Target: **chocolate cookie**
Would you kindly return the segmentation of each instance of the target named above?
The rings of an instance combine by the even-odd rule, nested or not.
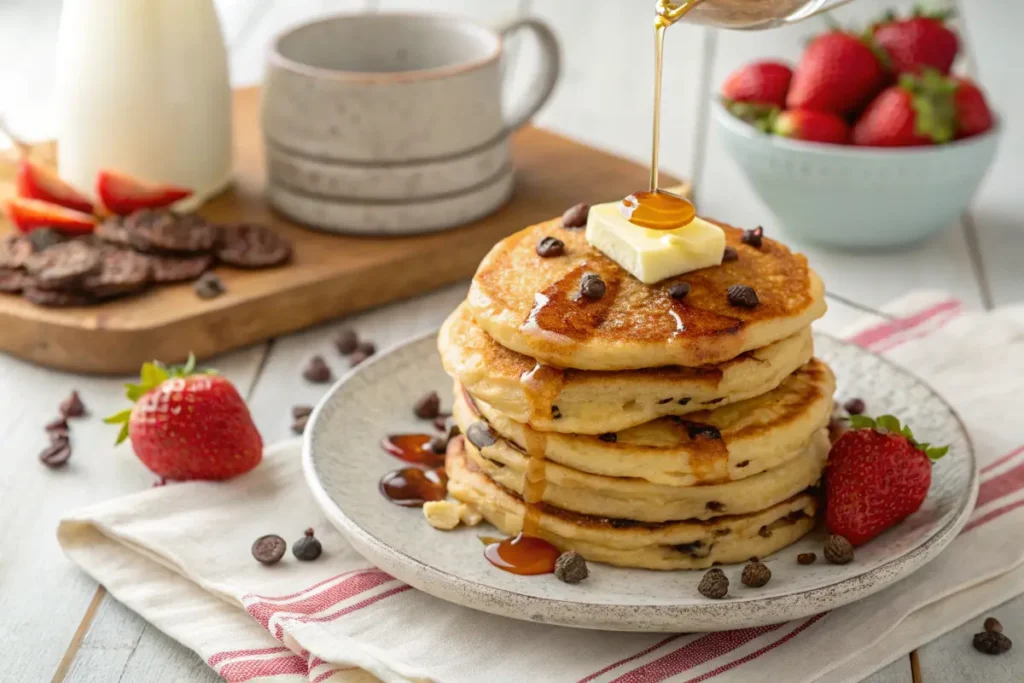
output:
[[[256,224],[239,224],[220,225],[220,235],[216,253],[219,260],[226,264],[241,268],[265,268],[282,264],[291,257],[292,249],[291,244],[267,226]]]
[[[102,240],[116,245],[127,246],[131,245],[129,238],[128,230],[125,226],[124,217],[120,216],[111,216],[97,225],[95,229],[94,234]]]
[[[152,270],[151,257],[129,250],[112,247],[101,249],[101,269],[97,273],[87,276],[81,283],[81,290],[98,298],[107,298],[130,293],[143,289],[149,284]]]
[[[9,235],[0,239],[0,268],[13,269],[18,269],[24,266],[25,262],[33,253],[33,249],[31,243],[26,237],[19,235]]]
[[[101,267],[99,251],[85,241],[69,241],[52,246],[29,257],[25,263],[26,270],[35,277],[35,288],[49,290],[71,288],[87,276],[99,271]]]
[[[23,271],[16,269],[0,267],[0,292],[9,293],[19,293],[25,288],[33,283],[33,279]]]
[[[150,261],[152,281],[158,283],[172,283],[193,280],[197,278],[210,268],[213,263],[213,257],[206,254],[193,256],[170,256],[144,255]]]
[[[83,306],[95,303],[95,298],[80,292],[42,289],[35,286],[26,286],[22,293],[23,298],[37,305],[49,307],[60,307]]]
[[[210,252],[216,243],[217,229],[196,214],[177,215],[163,211],[142,210],[130,215],[122,221],[132,247],[140,251],[154,253],[179,253],[192,254]]]

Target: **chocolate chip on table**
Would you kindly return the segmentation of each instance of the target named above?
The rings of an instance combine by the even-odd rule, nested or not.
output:
[[[266,268],[283,264],[292,257],[292,245],[267,226],[259,224],[246,224],[238,223],[218,226],[219,232],[216,249],[217,258],[223,263],[240,268]]]
[[[677,300],[685,298],[691,292],[691,286],[687,283],[674,283],[668,288],[668,293],[671,298]]]
[[[497,436],[488,423],[481,421],[476,421],[467,428],[466,437],[476,448],[481,449],[494,445],[497,441]]]
[[[824,546],[824,556],[829,563],[840,565],[846,565],[854,559],[854,549],[851,543],[845,537],[835,534],[829,536]]]
[[[718,568],[712,568],[702,578],[698,586],[698,591],[706,597],[713,599],[723,599],[728,593],[729,581],[722,570]]]
[[[193,286],[195,292],[200,299],[213,299],[225,293],[226,289],[219,277],[214,272],[206,272],[199,277],[195,282]]]
[[[350,367],[356,367],[369,358],[371,354],[368,354],[360,350],[357,350],[349,355],[349,363]]]
[[[984,622],[983,627],[986,632],[992,632],[1001,633],[1003,632],[1003,628],[1000,622],[996,618],[992,617],[987,617]]]
[[[763,234],[764,232],[763,227],[759,226],[751,230],[745,230],[741,239],[743,243],[756,248],[760,248],[762,246]]]
[[[564,211],[562,218],[562,225],[566,228],[580,228],[586,226],[590,208],[586,203],[579,203]]]
[[[291,413],[293,418],[296,419],[307,417],[312,413],[313,407],[307,404],[297,404],[292,407]]]
[[[316,355],[310,358],[303,372],[303,377],[308,381],[314,383],[325,383],[330,381],[332,377],[332,372],[322,356]]]
[[[50,436],[51,441],[55,441],[62,438],[69,438],[70,430],[66,417],[60,416],[47,423],[44,427],[45,432]]]
[[[298,540],[293,544],[292,549],[293,554],[299,561],[312,561],[317,559],[322,554],[322,544],[314,535],[314,530],[311,528],[307,528],[304,533],[303,537]]]
[[[267,565],[273,565],[282,559],[287,549],[287,545],[283,538],[277,535],[272,534],[259,537],[252,545],[251,552],[254,558],[262,564]]]
[[[856,397],[845,402],[843,407],[849,415],[862,415],[866,409],[865,401]]]
[[[438,431],[442,432],[446,432],[448,429],[448,420],[451,416],[443,413],[439,413],[438,415],[433,418],[432,423],[433,427]]]
[[[87,411],[85,406],[81,399],[79,394],[76,390],[72,390],[71,394],[61,403],[59,409],[62,416],[66,418],[72,418],[81,417],[85,415]]]
[[[364,354],[368,357],[374,355],[376,352],[376,348],[375,344],[371,341],[360,341],[357,347],[356,351]]]
[[[759,305],[759,300],[755,290],[751,286],[737,284],[729,287],[727,291],[727,296],[728,302],[732,305],[747,308],[754,308]]]
[[[580,295],[591,300],[597,300],[603,297],[606,291],[606,285],[599,275],[592,273],[588,273],[582,276],[580,284]]]
[[[309,421],[309,415],[302,415],[304,416],[295,417],[291,425],[292,432],[296,434],[303,434]]]
[[[565,244],[560,240],[550,236],[546,236],[540,240],[536,248],[536,253],[543,258],[550,258],[564,255],[565,251]]]
[[[1012,641],[1006,636],[999,632],[995,632],[983,631],[974,635],[973,640],[973,647],[978,651],[985,654],[994,655],[998,655],[1009,651],[1012,647]]]
[[[744,585],[755,588],[763,587],[771,580],[771,572],[769,568],[758,560],[753,560],[744,567],[741,576],[741,581]]]
[[[734,247],[730,246],[726,246],[723,252],[722,262],[730,262],[737,261],[739,257],[738,252]]]
[[[48,467],[54,468],[65,465],[72,453],[69,439],[65,436],[52,439],[50,444],[40,452],[39,457],[40,461]]]
[[[802,553],[797,556],[797,562],[801,565],[810,565],[816,562],[817,556],[813,551],[808,553]]]
[[[610,443],[617,443],[617,433],[612,432],[600,434],[598,438],[603,442]]]
[[[561,554],[556,560],[555,565],[554,573],[557,579],[566,583],[575,584],[580,582],[588,577],[589,573],[586,561],[582,556],[572,550]]]
[[[414,405],[413,410],[414,414],[419,418],[424,419],[433,419],[439,415],[441,399],[436,391],[432,391],[419,398]]]
[[[358,335],[352,328],[342,328],[335,337],[334,343],[338,351],[343,355],[348,355],[356,351],[359,344]]]

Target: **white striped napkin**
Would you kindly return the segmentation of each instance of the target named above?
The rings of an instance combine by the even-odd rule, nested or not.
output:
[[[916,294],[889,308],[900,320],[857,327],[850,339],[885,354],[924,377],[953,403],[972,431],[983,475],[977,509],[963,533],[939,558],[909,578],[872,597],[828,613],[778,625],[711,634],[621,634],[583,631],[509,620],[464,609],[420,593],[367,564],[333,531],[314,505],[301,478],[297,443],[270,448],[264,466],[227,484],[191,483],[157,488],[72,513],[63,520],[57,535],[68,556],[108,588],[111,594],[202,657],[227,681],[437,681],[671,681],[733,683],[740,681],[856,681],[950,629],[1024,591],[1024,442],[1024,427],[1016,406],[1024,388],[1024,306],[983,313],[964,312],[958,302],[931,294]],[[269,531],[296,538],[311,523],[325,544],[325,556],[314,563],[283,562],[269,569],[258,565],[248,555],[252,539]]]

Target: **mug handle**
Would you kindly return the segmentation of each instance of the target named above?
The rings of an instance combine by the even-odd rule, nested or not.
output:
[[[516,104],[511,110],[506,118],[504,132],[509,133],[523,126],[546,102],[553,92],[559,77],[561,60],[558,39],[550,27],[539,19],[523,18],[511,22],[497,30],[504,41],[510,36],[522,30],[533,32],[537,38],[540,46],[540,68],[529,87],[524,101]]]

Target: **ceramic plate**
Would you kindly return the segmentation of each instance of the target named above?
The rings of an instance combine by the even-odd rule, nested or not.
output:
[[[772,582],[755,592],[739,583],[740,566],[724,566],[733,588],[727,600],[707,600],[696,591],[702,571],[663,572],[615,568],[590,562],[591,576],[578,586],[562,583],[553,576],[518,576],[498,570],[485,560],[479,536],[496,533],[488,524],[443,533],[428,526],[420,509],[395,506],[381,496],[377,484],[384,473],[407,465],[381,450],[379,440],[391,432],[431,432],[431,425],[412,416],[412,402],[431,389],[440,392],[444,407],[451,407],[451,381],[442,369],[432,334],[399,347],[358,368],[333,387],[314,412],[304,440],[304,466],[307,484],[331,521],[367,560],[422,591],[461,605],[512,618],[584,628],[631,631],[706,631],[750,627],[804,617],[871,595],[924,565],[947,545],[966,522],[978,491],[975,461],[968,435],[954,411],[928,386],[904,370],[863,349],[817,334],[816,354],[830,364],[838,378],[837,398],[862,397],[873,414],[892,413],[911,425],[922,440],[951,446],[949,454],[934,465],[932,486],[924,506],[904,522],[858,550],[854,563],[840,567],[822,561],[802,567],[794,559],[801,552],[822,552],[823,534],[816,532],[765,560],[772,572]]]

